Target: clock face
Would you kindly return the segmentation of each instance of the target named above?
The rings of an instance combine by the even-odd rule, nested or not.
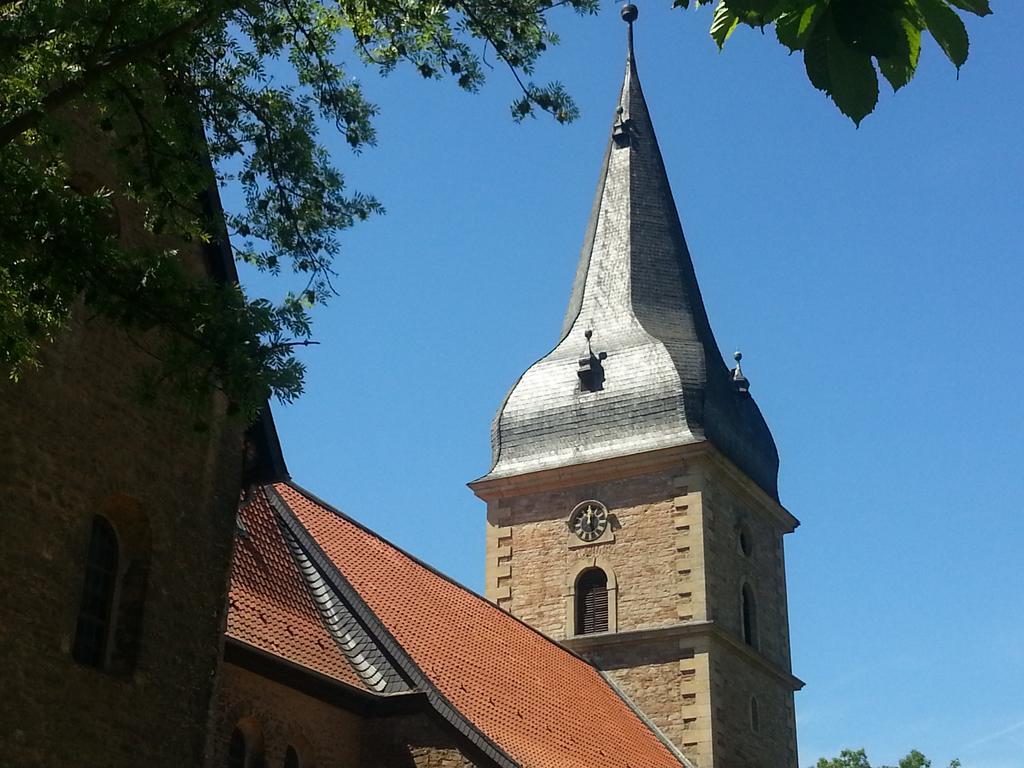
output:
[[[608,525],[608,513],[604,506],[596,502],[584,502],[575,509],[570,518],[569,523],[571,530],[582,540],[586,542],[594,541],[603,535]]]

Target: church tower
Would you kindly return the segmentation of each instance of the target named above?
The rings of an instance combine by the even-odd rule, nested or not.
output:
[[[523,374],[500,407],[492,429],[493,467],[487,475],[469,485],[487,504],[486,596],[499,606],[594,662],[697,768],[796,768],[797,760],[793,693],[803,684],[791,674],[783,540],[799,523],[778,501],[776,446],[737,361],[732,370],[723,361],[709,323],[636,70],[632,28],[638,10],[627,4],[621,13],[630,26],[626,70],[560,340],[555,348]],[[586,727],[615,729],[615,724],[588,722]]]

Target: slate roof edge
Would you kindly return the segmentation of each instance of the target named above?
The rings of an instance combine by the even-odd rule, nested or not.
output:
[[[266,486],[268,501],[303,547],[341,598],[348,602],[353,612],[397,665],[425,695],[432,708],[490,760],[502,768],[523,768],[517,762],[481,731],[448,700],[395,639],[380,619],[345,578],[273,486]],[[287,481],[289,487],[331,512],[391,546],[392,544],[293,482]],[[416,562],[421,562],[398,548],[394,547]]]
[[[324,628],[367,689],[385,695],[410,689],[409,680],[376,645],[367,630],[351,612],[346,604],[334,593],[278,514],[277,525],[298,572],[314,604]],[[327,588],[327,594],[320,594],[321,587]],[[316,576],[316,584],[310,578],[311,574]],[[266,488],[262,490],[266,499]],[[364,643],[371,647],[363,648]]]
[[[590,475],[596,475],[608,480],[608,471],[613,467],[627,477],[669,467],[676,462],[707,452],[713,444],[706,438],[697,441],[683,442],[674,445],[633,453],[628,453],[570,464],[562,464],[524,472],[505,475],[486,475],[467,484],[478,496],[485,499],[494,497],[498,498],[536,491],[538,485],[561,485],[568,479],[572,481],[586,482]]]
[[[610,675],[602,670],[598,670],[599,675],[603,678],[608,685],[623,701],[638,718],[659,740],[680,763],[687,768],[697,768],[685,756],[645,714],[641,711],[627,694],[621,689]]]
[[[244,438],[242,483],[244,488],[274,482],[280,482],[288,480],[290,476],[286,463],[269,401],[265,401],[256,418],[245,430]]]
[[[414,690],[388,694],[382,694],[356,687],[225,633],[223,662],[237,666],[330,704],[345,707],[366,716],[382,716],[415,712],[426,707],[426,695],[421,691]]]

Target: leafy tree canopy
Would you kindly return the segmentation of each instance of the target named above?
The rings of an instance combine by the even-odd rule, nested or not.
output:
[[[375,198],[348,190],[320,140],[319,125],[333,125],[354,151],[374,143],[373,108],[342,62],[342,46],[385,73],[404,63],[428,78],[449,77],[471,92],[483,84],[485,57],[506,63],[522,91],[511,107],[516,120],[542,109],[564,123],[576,117],[576,108],[560,83],[538,85],[528,80],[538,56],[558,39],[548,26],[547,11],[565,5],[582,14],[596,10],[596,0],[277,0],[0,0],[0,365],[16,377],[66,321],[76,300],[127,328],[160,362],[153,378],[200,400],[215,385],[250,416],[269,394],[287,402],[301,392],[303,370],[293,348],[310,341],[309,309],[332,295],[332,266],[340,231],[382,210]],[[300,273],[304,285],[277,304],[246,298],[237,285],[190,273],[173,250],[183,243],[223,240],[223,226],[209,194],[217,183],[238,185],[246,207],[225,217],[237,257],[272,273],[285,269]],[[115,198],[139,210],[154,239],[129,246],[111,225]],[[76,179],[75,156],[92,150],[94,141],[108,149],[117,172],[93,184]],[[270,78],[266,68],[272,60],[290,64],[291,83]]]
[[[853,750],[843,749],[839,756],[830,759],[826,758],[820,758],[815,765],[815,768],[872,768],[864,749]],[[899,761],[897,767],[887,766],[881,766],[878,768],[931,768],[932,762],[917,750],[912,750]],[[949,763],[949,768],[961,768],[961,763],[957,758]]]
[[[826,93],[842,112],[858,124],[875,109],[878,98],[878,72],[884,77],[896,92],[913,78],[919,62],[923,32],[933,37],[958,72],[968,58],[969,42],[967,31],[957,10],[984,17],[992,12],[988,0],[717,0],[709,32],[720,49],[740,24],[762,29],[773,25],[778,41],[792,52],[802,51],[807,76],[814,87]],[[674,0],[676,7],[687,8],[692,0]],[[693,0],[699,6],[711,4],[715,0]]]
[[[76,301],[123,327],[156,359],[151,380],[199,402],[212,387],[223,389],[236,409],[251,417],[268,395],[289,402],[302,390],[303,369],[294,347],[312,342],[309,310],[334,294],[332,266],[341,230],[382,210],[375,198],[348,189],[320,139],[321,124],[336,129],[354,151],[374,143],[374,108],[345,67],[345,55],[387,72],[406,64],[427,78],[448,78],[471,92],[481,87],[489,59],[506,64],[520,90],[510,109],[516,120],[544,111],[562,123],[574,119],[578,110],[560,82],[538,85],[529,79],[540,54],[558,41],[548,24],[548,12],[563,5],[582,15],[596,11],[598,0],[18,0],[0,0],[0,367],[14,378],[37,362],[39,350],[64,326]],[[967,35],[954,8],[982,15],[990,12],[986,0],[718,0],[710,32],[720,47],[739,24],[775,27],[780,41],[792,50],[803,50],[810,80],[857,122],[872,109],[877,95],[876,67],[896,89],[908,81],[917,67],[922,31],[930,32],[958,68],[967,58]],[[238,285],[192,273],[175,252],[184,243],[222,243],[230,234],[236,257],[271,273],[294,272],[302,285],[279,302],[247,298]],[[113,161],[114,169],[91,181],[76,174],[76,158],[95,151]],[[240,188],[246,207],[222,218],[215,204],[217,185]],[[118,237],[117,212],[129,211],[154,237]],[[288,82],[268,76],[270,62],[289,65]]]

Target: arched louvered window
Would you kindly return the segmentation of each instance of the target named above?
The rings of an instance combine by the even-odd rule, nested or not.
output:
[[[608,581],[606,573],[599,568],[592,568],[582,572],[578,578],[576,588],[576,619],[575,634],[585,634],[607,632],[609,627],[608,594]]]
[[[84,579],[72,654],[74,659],[83,664],[100,668],[106,665],[112,629],[113,613],[119,561],[119,550],[117,536],[110,522],[102,516],[94,516],[84,572]]]
[[[292,745],[288,745],[286,750],[284,764],[284,768],[303,768],[297,751]]]
[[[241,729],[235,728],[232,734],[228,753],[227,768],[246,768],[248,750],[245,736]]]
[[[752,589],[748,584],[744,584],[741,591],[741,607],[742,629],[743,642],[753,647],[757,648],[757,624],[756,605]]]

